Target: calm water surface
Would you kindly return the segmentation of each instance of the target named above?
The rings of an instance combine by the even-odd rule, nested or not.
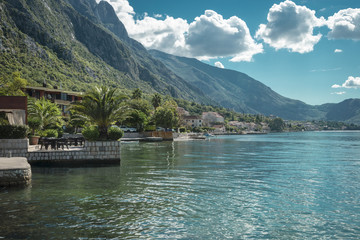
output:
[[[224,239],[228,238],[243,239],[360,239],[360,132],[304,132],[306,133],[273,134],[257,136],[234,136],[213,138],[209,141],[149,143],[128,143],[122,145],[122,164],[116,167],[60,169],[40,168],[33,169],[33,182],[29,188],[10,190],[0,189],[0,238],[11,239],[112,239]]]

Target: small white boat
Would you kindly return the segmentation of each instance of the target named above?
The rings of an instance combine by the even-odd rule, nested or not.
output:
[[[215,135],[209,133],[205,133],[204,136],[207,137],[215,137]]]

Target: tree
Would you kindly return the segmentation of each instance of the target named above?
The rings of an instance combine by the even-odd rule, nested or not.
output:
[[[152,110],[152,107],[148,100],[142,99],[132,99],[127,102],[129,108],[141,111],[142,112],[147,116],[149,116]]]
[[[128,100],[127,104],[129,107],[129,117],[122,123],[126,125],[126,126],[135,127],[136,127],[138,131],[143,131],[147,124],[151,113],[152,108],[150,102],[144,99],[133,99],[129,101]]]
[[[124,105],[124,101],[128,97],[124,95],[118,95],[115,89],[111,89],[105,86],[93,88],[85,94],[81,102],[77,102],[73,104],[72,109],[75,110],[77,115],[85,119],[90,123],[94,123],[98,126],[100,134],[100,139],[107,139],[107,131],[109,126],[117,121],[121,121],[122,119],[126,118],[128,111],[128,107]]]
[[[21,90],[24,89],[26,87],[27,83],[28,82],[24,79],[20,77],[20,72],[13,72],[10,80],[5,80],[4,78],[0,78],[0,96],[25,96],[24,92]]]
[[[145,127],[146,126],[148,122],[148,118],[142,111],[136,110],[134,108],[129,115],[127,126],[134,127],[140,132],[144,131]]]
[[[56,128],[62,125],[63,121],[62,118],[61,111],[58,106],[50,101],[45,99],[46,98],[36,99],[30,98],[28,102],[28,114],[30,118],[35,119],[34,121],[38,121],[40,122],[39,127],[42,131],[43,130],[50,128]]]
[[[163,105],[158,107],[155,111],[154,115],[154,119],[156,123],[156,125],[162,127],[166,128],[170,128],[177,127],[179,124],[179,117],[177,111],[177,105],[175,101],[173,100],[167,100]]]
[[[136,89],[132,92],[132,99],[141,99],[142,97],[142,91],[138,88]]]
[[[155,93],[151,101],[154,108],[155,110],[158,109],[156,108],[160,106],[162,101],[162,97],[159,95],[161,94]]]
[[[276,118],[271,121],[270,120],[269,127],[270,127],[272,131],[278,132],[282,132],[284,129],[285,125],[284,121],[280,118]]]

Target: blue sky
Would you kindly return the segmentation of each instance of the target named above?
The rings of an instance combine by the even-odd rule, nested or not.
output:
[[[331,102],[339,102],[345,99],[360,97],[360,0],[295,0],[291,1],[253,0],[191,0],[174,1],[164,0],[107,0],[112,4],[119,18],[124,24],[128,31],[130,36],[141,42],[145,47],[161,50],[172,54],[190,57],[195,57],[209,64],[243,72],[265,84],[281,95],[315,105]]]

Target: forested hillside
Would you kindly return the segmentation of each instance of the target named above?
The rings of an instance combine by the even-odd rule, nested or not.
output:
[[[105,1],[98,3],[94,0],[0,0],[0,79],[10,79],[13,72],[19,71],[22,78],[26,79],[30,85],[37,86],[41,85],[44,81],[51,87],[55,86],[74,91],[84,91],[93,85],[105,85],[120,89],[125,93],[137,88],[148,94],[158,93],[198,103],[224,107],[242,113],[274,115],[287,119],[300,120],[332,120],[352,122],[360,122],[360,107],[357,99],[337,104],[325,104],[321,106],[312,106],[299,101],[281,96],[260,82],[243,73],[231,70],[217,68],[194,59],[179,57],[153,50],[148,52],[139,42],[130,38],[125,28],[116,15],[111,5]]]

